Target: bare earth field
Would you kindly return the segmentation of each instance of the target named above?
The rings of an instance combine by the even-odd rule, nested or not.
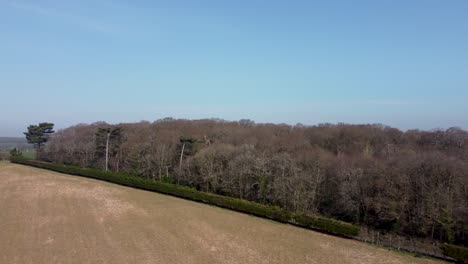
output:
[[[66,175],[34,168],[6,163],[0,163],[0,263],[133,263],[289,263],[318,263],[322,264],[369,263],[438,263],[433,260],[414,257],[375,247],[356,241],[339,238],[214,207],[159,194],[142,191],[94,180]]]

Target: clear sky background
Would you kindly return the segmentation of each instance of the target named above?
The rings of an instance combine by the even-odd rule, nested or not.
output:
[[[86,123],[103,120],[113,123],[146,120],[150,121],[169,116],[190,119],[216,117],[232,120],[247,118],[260,122],[317,124],[322,122],[381,123],[404,129],[416,128],[427,129],[457,126],[468,129],[468,0],[387,0],[299,1],[247,0],[225,1],[220,0],[164,1],[83,0],[77,1],[53,0],[0,0],[0,102],[3,112],[0,116],[0,136],[20,136],[28,124],[44,121],[54,122],[60,128],[79,123]]]

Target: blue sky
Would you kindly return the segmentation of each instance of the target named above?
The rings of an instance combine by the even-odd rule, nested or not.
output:
[[[58,1],[0,0],[0,97],[3,113],[0,117],[0,136],[19,136],[28,124],[44,121],[55,122],[59,128],[74,124],[98,121],[119,122],[154,120],[169,116],[180,118],[205,118],[216,117],[232,120],[248,118],[261,122],[318,124],[324,122],[381,123],[405,129],[415,128],[426,129],[459,126],[468,129],[468,1],[458,0],[300,1],[245,0],[233,1],[173,1],[136,1],[106,0]]]

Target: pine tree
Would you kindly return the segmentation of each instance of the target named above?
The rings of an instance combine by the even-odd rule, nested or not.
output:
[[[53,130],[54,124],[52,123],[42,122],[44,123],[40,123],[37,125],[30,125],[27,129],[28,131],[23,133],[26,137],[28,143],[33,144],[35,148],[37,153],[37,157],[39,156],[41,149],[41,148],[48,140],[51,134],[52,134],[56,131]]]
[[[105,157],[105,170],[108,171],[109,167],[109,158],[117,154],[119,149],[122,142],[122,130],[119,126],[115,128],[108,127],[104,128],[99,128],[95,135],[96,153],[96,157]]]

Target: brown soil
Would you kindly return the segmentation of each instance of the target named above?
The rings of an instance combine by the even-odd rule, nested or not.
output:
[[[94,180],[61,174],[29,167],[0,162],[0,263],[113,263],[251,263],[318,263],[323,264],[368,263],[437,263],[433,260],[418,258],[379,248],[357,241],[339,238],[214,207],[167,196],[124,187]]]

